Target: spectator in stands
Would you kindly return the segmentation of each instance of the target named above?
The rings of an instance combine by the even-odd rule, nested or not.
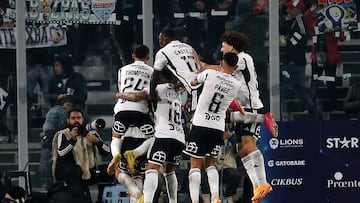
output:
[[[153,36],[153,41],[156,41],[158,38],[158,36],[164,27],[169,27],[167,28],[174,27],[175,25],[174,10],[176,3],[177,5],[177,0],[155,0],[157,1],[153,1],[154,25]],[[160,48],[158,44],[156,42],[154,45],[154,50],[158,50]],[[139,12],[142,13],[142,12],[143,11]]]
[[[62,98],[58,100],[56,105],[49,110],[46,115],[44,124],[43,125],[42,141],[40,157],[39,170],[39,176],[44,182],[45,186],[50,186],[52,182],[51,173],[51,155],[52,141],[54,136],[56,132],[66,127],[66,122],[67,114],[72,106],[73,102],[69,96]]]
[[[313,81],[312,84],[314,91],[314,97],[316,98],[318,91],[319,82],[318,78],[322,75],[324,70],[326,76],[330,77],[326,82],[328,90],[328,95],[330,99],[330,110],[341,110],[336,108],[337,93],[336,88],[336,71],[337,67],[342,61],[342,59],[338,47],[338,42],[346,39],[343,32],[338,32],[339,37],[335,32],[327,33],[316,35],[314,28],[317,24],[317,4],[315,3],[308,9],[306,11],[304,15],[304,19],[306,20],[308,27],[312,32],[312,36],[316,37],[316,41],[313,40],[312,51],[311,53]]]
[[[42,92],[45,103],[49,103],[48,86],[49,78],[53,77],[54,73],[52,69],[52,64],[51,66],[52,61],[49,61],[49,57],[47,57],[50,50],[50,48],[44,48],[40,49],[28,49],[27,52],[27,85],[28,103],[30,107],[34,103],[39,103],[34,92],[35,87],[38,83]]]
[[[305,57],[306,47],[308,39],[307,27],[304,20],[302,12],[305,8],[305,3],[301,0],[291,0],[286,4],[287,10],[286,8],[288,20],[280,23],[280,33],[286,37],[285,58],[284,64],[281,68],[282,78],[281,85],[281,89],[284,90],[286,85],[291,85],[297,93],[305,103],[308,111],[316,118],[318,118],[319,114],[311,97],[305,85],[305,68],[307,63]],[[282,92],[281,97],[286,93]]]
[[[0,199],[1,203],[21,202],[24,201],[21,199],[25,197],[25,190],[22,188],[18,186],[11,186],[10,188],[6,188],[3,184],[1,180],[0,178]]]
[[[350,114],[356,118],[360,118],[360,81],[355,81],[350,88],[345,99],[343,108],[346,113]]]
[[[208,12],[207,21],[207,29],[208,31],[205,36],[204,47],[206,51],[203,55],[203,60],[207,63],[211,64],[215,64],[219,62],[219,56],[218,52],[219,48],[219,44],[213,42],[218,42],[218,40],[225,31],[225,26],[227,22],[231,21],[234,16],[237,0],[209,0],[207,6],[208,7],[207,14]],[[224,15],[218,15],[213,13],[216,11],[228,12]]]
[[[196,50],[201,54],[202,52],[202,47],[201,43],[204,36],[203,37],[205,27],[204,26],[206,16],[205,16],[207,8],[207,6],[209,6],[208,0],[179,0],[179,6],[184,13],[185,17],[183,22],[185,27],[185,34],[188,39],[187,42],[188,43]],[[190,13],[197,13],[200,15],[196,16],[198,15],[191,16]]]
[[[81,73],[75,72],[72,63],[72,54],[56,54],[54,62],[54,70],[55,74],[53,78],[50,79],[49,84],[49,97],[51,106],[54,106],[57,100],[69,95],[72,99],[75,105],[80,105],[85,110],[85,103],[87,99],[87,89],[86,82],[84,77]]]
[[[16,71],[15,73],[16,65],[16,59],[14,51],[10,50],[0,50],[0,54],[1,58],[0,63],[0,142],[11,142],[12,140],[11,133],[16,129],[12,129],[10,124],[11,120],[7,116],[8,109],[11,104],[14,105],[14,109],[16,109]]]
[[[267,4],[265,4],[264,0],[241,0],[237,3],[235,19],[230,23],[226,30],[229,31],[233,30],[241,32],[249,36],[250,44],[251,45],[248,52],[253,57],[255,65],[258,78],[260,95],[260,99],[264,102],[265,106],[265,111],[269,111],[269,101],[268,76],[268,59],[267,49],[265,45],[267,38],[268,25],[269,21],[268,16],[264,14],[267,10]]]
[[[97,174],[98,170],[97,165],[100,158],[98,154],[106,155],[110,154],[110,147],[103,142],[99,134],[95,131],[87,131],[85,127],[83,110],[78,106],[74,106],[68,111],[67,122],[67,128],[56,132],[52,144],[52,172],[53,176],[56,181],[64,182],[68,185],[73,186],[78,186],[88,197],[90,200],[90,195],[88,185],[94,184],[97,179]]]

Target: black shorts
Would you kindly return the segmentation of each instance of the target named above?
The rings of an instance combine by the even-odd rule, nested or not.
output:
[[[220,151],[223,144],[223,138],[224,132],[220,130],[209,128],[204,127],[196,126],[193,125],[190,131],[188,140],[186,144],[185,150],[183,152],[186,154],[195,158],[202,158],[206,156],[210,156],[217,157]]]
[[[237,137],[238,143],[242,142],[241,141],[241,136],[252,136],[256,139],[260,139],[260,131],[261,123],[246,123],[248,124],[240,123],[236,123],[235,126],[235,133]],[[257,110],[244,109],[246,112],[259,113],[263,114],[263,109]]]
[[[122,159],[120,162],[119,166],[122,171],[128,172],[127,163],[125,158],[124,157],[124,152],[128,150],[132,150],[136,148],[142,144],[146,139],[141,138],[125,137],[124,138],[121,149]],[[143,173],[145,170],[145,165],[147,161],[146,156],[147,155],[142,155],[144,156],[137,157],[136,160],[134,167],[137,172]]]
[[[113,130],[114,132],[119,134],[124,135],[128,128],[131,127],[138,127],[142,133],[146,136],[152,136],[154,133],[154,124],[149,114],[141,113],[143,112],[131,111],[119,111],[114,117]]]
[[[148,159],[148,162],[159,165],[163,165],[165,161],[174,165],[178,165],[181,157],[182,152],[184,148],[184,144],[181,142],[175,139],[167,138],[155,138],[154,144],[153,145],[151,149],[150,155]]]

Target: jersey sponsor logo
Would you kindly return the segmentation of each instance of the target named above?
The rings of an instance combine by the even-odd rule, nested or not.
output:
[[[271,185],[276,186],[298,186],[303,185],[303,178],[276,178],[271,180]]]
[[[166,153],[163,151],[156,151],[152,156],[152,160],[157,162],[164,163],[166,159]]]
[[[359,138],[355,137],[348,137],[350,138],[345,137],[339,138],[341,137],[335,137],[331,138],[327,138],[326,141],[326,148],[331,149],[355,149],[359,148]]]
[[[305,166],[306,164],[305,160],[269,160],[268,162],[268,166],[271,167],[279,167],[296,166]]]
[[[299,138],[287,139],[283,139],[271,138],[269,141],[269,145],[271,149],[284,148],[302,148],[304,145],[304,139]]]
[[[356,179],[348,180],[343,180],[343,176],[344,177],[342,172],[335,172],[334,174],[334,178],[332,179],[327,179],[326,186],[328,188],[360,188],[360,180],[354,180]]]
[[[211,120],[220,121],[220,116],[212,115],[208,113],[205,113],[205,119],[207,120]]]

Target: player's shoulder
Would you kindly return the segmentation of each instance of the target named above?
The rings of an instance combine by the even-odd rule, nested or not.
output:
[[[217,74],[217,72],[220,72],[213,69],[206,69],[204,70],[200,73],[198,74]]]
[[[249,54],[244,51],[241,52],[237,54],[237,55],[239,59],[239,60],[243,58],[247,58],[246,59],[248,58],[252,58],[250,54]]]

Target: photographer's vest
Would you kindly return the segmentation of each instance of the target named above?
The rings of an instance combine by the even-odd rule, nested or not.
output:
[[[72,153],[76,164],[80,166],[81,168],[82,174],[82,178],[83,180],[87,180],[91,178],[91,174],[89,170],[90,169],[96,167],[97,157],[99,157],[98,154],[98,150],[93,144],[88,142],[86,138],[87,137],[77,136],[76,140],[77,140],[73,149],[72,148]],[[66,139],[68,140],[72,139],[72,137],[70,133],[70,129],[66,128],[66,129],[58,131],[55,135],[53,139],[52,146],[52,173],[55,180],[55,172],[56,164],[58,156],[57,149],[58,151],[58,137],[64,135],[65,135]],[[95,152],[96,154],[93,153]]]

